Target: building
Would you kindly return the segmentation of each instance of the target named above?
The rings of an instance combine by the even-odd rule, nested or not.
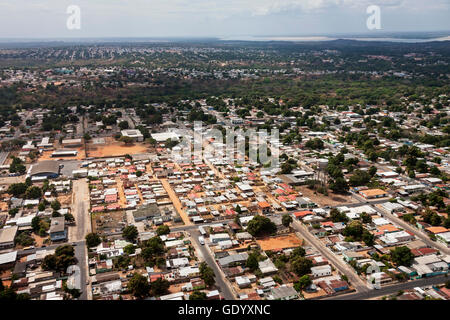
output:
[[[388,195],[388,193],[383,190],[379,189],[370,189],[366,190],[362,190],[358,192],[363,196],[363,197],[367,199],[371,199],[387,197]]]
[[[77,150],[57,150],[52,153],[51,157],[73,157],[77,156],[78,152]]]
[[[56,178],[59,176],[60,172],[60,167],[57,161],[51,160],[45,160],[47,161],[42,161],[32,165],[29,170],[28,175],[30,178],[37,177]]]
[[[322,277],[326,276],[330,276],[332,272],[331,267],[330,265],[323,265],[321,266],[311,267],[311,273],[314,278]]]
[[[153,133],[151,134],[152,138],[156,140],[158,142],[164,142],[170,139],[173,141],[178,141],[180,137],[180,135],[179,135],[174,132],[165,132],[161,133]]]
[[[6,270],[14,266],[15,263],[17,258],[17,251],[13,251],[13,252],[6,253],[4,254],[0,254],[0,270]]]
[[[437,240],[442,242],[448,246],[450,245],[450,230],[449,232],[445,232],[437,234],[436,236]]]
[[[141,142],[145,139],[140,131],[140,130],[133,129],[130,129],[126,130],[122,130],[121,132],[122,136],[127,137],[133,138],[136,141]]]
[[[67,239],[67,231],[65,228],[65,218],[63,217],[56,217],[51,219],[51,224],[49,234],[50,232],[50,237],[52,241],[63,241]]]
[[[276,288],[272,288],[270,293],[269,296],[269,300],[291,300],[298,299],[298,294],[296,290],[292,287],[289,287],[285,285]]]
[[[0,229],[0,250],[12,248],[14,247],[14,240],[18,229],[17,225],[12,227],[8,227]]]
[[[82,139],[80,138],[78,139],[68,139],[62,140],[62,142],[61,143],[64,148],[74,148],[81,147],[82,145]]]

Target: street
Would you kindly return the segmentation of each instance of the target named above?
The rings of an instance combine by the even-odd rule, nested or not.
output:
[[[200,244],[198,238],[200,234],[198,230],[190,231],[191,238],[195,243],[195,247],[200,250],[202,256],[205,262],[213,269],[215,276],[216,284],[220,289],[222,296],[227,300],[235,300],[236,298],[228,284],[224,274],[216,263],[214,258],[211,253],[207,248],[207,244],[203,245]]]
[[[86,235],[91,232],[91,222],[89,212],[89,190],[87,182],[83,179],[79,179],[77,180],[73,180],[73,186],[72,184],[74,200],[73,198],[72,213],[75,218],[76,225],[69,227],[69,242],[80,241],[84,241]]]
[[[324,245],[320,240],[315,237],[298,221],[294,220],[291,226],[308,242],[312,245],[325,257],[343,274],[347,276],[353,287],[359,292],[366,292],[370,290],[367,285],[356,273],[352,267],[339,258]]]
[[[401,290],[405,290],[410,289],[417,287],[421,287],[441,284],[446,282],[448,278],[444,275],[430,278],[426,278],[393,285],[385,286],[378,290],[372,290],[368,292],[361,292],[344,295],[341,295],[334,297],[323,298],[322,300],[365,300],[392,294],[397,292]]]

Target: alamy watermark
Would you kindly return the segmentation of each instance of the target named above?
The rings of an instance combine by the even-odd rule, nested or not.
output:
[[[380,267],[374,262],[371,262],[369,266],[367,267],[366,271],[368,287],[372,288],[373,289],[381,289]]]
[[[75,5],[70,5],[69,7],[68,5],[66,12],[69,16],[67,19],[66,23],[67,29],[72,30],[80,30],[81,28],[81,10],[79,6]]]
[[[81,272],[80,268],[76,265],[70,265],[67,270],[67,274],[69,274],[66,284],[68,289],[74,289],[81,290]]]
[[[380,30],[381,28],[381,8],[376,5],[372,5],[367,8],[366,12],[370,15],[367,20],[366,24],[368,29],[371,30]]]
[[[217,163],[242,165],[247,162],[251,165],[262,165],[269,170],[279,168],[279,132],[277,128],[273,128],[269,135],[266,129],[257,131],[251,128],[245,130],[239,129],[227,128],[224,132],[215,128],[211,129],[206,129],[202,126],[202,122],[195,121],[193,129],[193,134],[183,136],[180,143],[176,147],[172,148],[172,158],[179,163],[189,163],[193,160],[197,160],[204,159],[213,161]]]

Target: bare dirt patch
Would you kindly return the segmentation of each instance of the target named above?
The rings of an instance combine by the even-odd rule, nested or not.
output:
[[[310,198],[314,202],[321,206],[335,206],[344,204],[349,203],[354,203],[357,201],[349,195],[344,195],[336,194],[330,191],[329,190],[327,196],[319,193],[315,193],[315,191],[310,189],[306,186],[302,186],[295,189],[302,193],[306,197]]]
[[[148,147],[141,143],[135,143],[127,145],[122,142],[119,142],[109,138],[105,138],[105,144],[101,145],[97,144],[93,144],[91,143],[87,145],[87,157],[107,157],[122,156],[128,154],[132,155],[135,154],[140,154],[148,152]]]
[[[295,234],[288,234],[290,235],[286,235],[274,237],[270,237],[263,239],[257,240],[257,242],[263,251],[279,249],[283,249],[297,247],[303,245],[304,241],[303,240],[298,238]]]

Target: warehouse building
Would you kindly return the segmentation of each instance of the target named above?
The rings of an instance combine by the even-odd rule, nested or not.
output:
[[[30,177],[37,177],[56,178],[59,176],[60,172],[60,167],[57,161],[49,160],[45,161],[42,161],[32,165],[29,170],[28,175]]]

